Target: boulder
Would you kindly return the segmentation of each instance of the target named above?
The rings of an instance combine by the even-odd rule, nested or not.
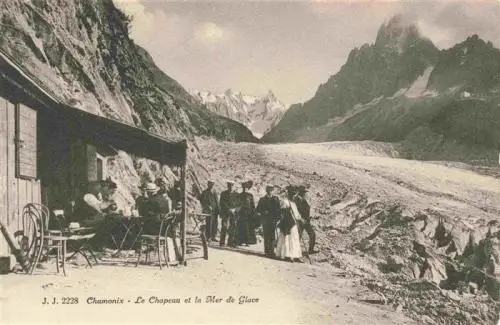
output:
[[[403,259],[399,256],[395,255],[392,255],[387,258],[387,259],[385,267],[389,272],[393,272],[397,273],[397,272],[401,271],[401,270],[405,263]]]

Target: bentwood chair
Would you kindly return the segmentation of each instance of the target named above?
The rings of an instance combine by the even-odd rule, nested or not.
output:
[[[68,237],[63,235],[61,230],[52,231],[48,229],[50,212],[47,207],[41,204],[33,203],[29,203],[23,207],[21,216],[23,229],[18,231],[15,235],[19,238],[22,251],[28,264],[27,273],[32,275],[43,254],[48,258],[51,251],[56,250],[56,269],[59,274],[60,261],[62,265],[63,274],[66,275],[65,266],[66,244]]]
[[[139,243],[140,243],[136,267],[139,265],[140,261],[143,252],[144,250],[145,256],[145,262],[147,263],[150,258],[150,254],[152,251],[156,253],[158,258],[159,268],[162,269],[162,255],[168,269],[169,265],[169,261],[168,258],[169,254],[168,243],[168,236],[176,219],[177,213],[174,211],[169,213],[162,216],[159,227],[158,232],[151,234],[144,234],[140,235]],[[175,242],[175,238],[173,238],[174,244]],[[144,226],[147,228],[147,225]]]
[[[83,254],[89,266],[92,266],[88,258],[85,253],[87,241],[94,237],[95,233],[80,234],[74,229],[66,229],[65,225],[59,214],[55,216],[59,225],[59,229],[49,229],[49,222],[50,214],[49,210],[46,206],[35,203],[29,203],[22,209],[22,214],[23,230],[16,233],[21,237],[21,247],[29,264],[26,273],[33,274],[34,270],[40,261],[42,256],[49,257],[51,252],[55,250],[56,256],[56,269],[59,274],[61,264],[63,273],[66,277],[66,262],[67,244],[69,242],[74,251],[73,257],[77,253]],[[92,251],[90,250],[91,255],[97,260]]]

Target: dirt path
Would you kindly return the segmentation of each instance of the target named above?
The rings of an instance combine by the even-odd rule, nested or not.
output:
[[[222,143],[210,140],[200,140],[199,145],[209,175],[217,181],[216,190],[224,190],[226,178],[240,182],[251,178],[255,182],[251,191],[257,199],[263,195],[266,184],[276,184],[282,189],[288,184],[310,184],[309,198],[312,207],[313,224],[316,229],[318,247],[322,255],[333,265],[340,267],[351,275],[364,277],[370,281],[388,281],[389,303],[396,307],[404,304],[403,313],[426,324],[493,324],[496,320],[498,307],[483,298],[482,292],[469,298],[460,296],[456,301],[447,295],[459,295],[457,290],[440,290],[438,286],[448,276],[445,263],[454,253],[461,254],[472,233],[477,242],[485,237],[489,226],[498,221],[500,202],[499,168],[490,167],[479,170],[468,165],[448,162],[428,162],[399,159],[390,145],[372,142],[354,142],[307,144],[275,144],[271,145]],[[396,275],[380,267],[395,258],[402,259],[403,270]],[[438,226],[443,219],[446,234],[452,239],[443,246],[438,246],[436,237]],[[412,285],[419,287],[421,281],[428,281],[437,292],[412,293]],[[404,276],[404,282],[398,282],[397,276]],[[414,247],[426,247],[424,253]],[[433,294],[441,297],[434,301]],[[427,268],[426,262],[430,263],[433,267]]]
[[[1,322],[10,324],[29,323],[49,323],[53,324],[80,323],[92,324],[109,322],[125,324],[179,323],[222,324],[416,324],[388,307],[366,304],[355,300],[368,293],[353,279],[342,277],[342,272],[325,263],[314,265],[283,262],[267,259],[255,253],[244,253],[212,248],[208,262],[201,259],[190,260],[187,267],[173,267],[160,271],[157,267],[124,265],[112,266],[100,265],[91,269],[72,268],[68,277],[60,275],[9,275],[0,277],[1,297],[0,304]],[[124,304],[105,305],[87,304],[88,297],[112,299],[123,298]],[[153,296],[160,298],[181,298],[181,304],[152,304],[147,302]],[[80,303],[61,306],[61,297],[77,297]],[[224,300],[220,303],[205,303],[206,296],[213,295]],[[58,305],[41,305],[44,297],[50,300],[55,297],[60,301]],[[257,298],[259,302],[239,304],[240,296],[246,296],[251,299]],[[143,304],[134,304],[139,295],[147,301]],[[224,303],[228,296],[235,297],[235,303]],[[195,304],[193,299],[197,296],[202,299],[203,303]],[[54,269],[50,267],[38,273],[51,273]],[[182,303],[191,296],[193,303]]]

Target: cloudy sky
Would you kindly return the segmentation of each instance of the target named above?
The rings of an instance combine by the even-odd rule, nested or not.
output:
[[[184,1],[152,0],[114,0],[117,6],[133,17],[131,37],[151,54],[158,66],[186,88],[221,92],[229,88],[253,95],[263,95],[270,89],[286,104],[304,102],[313,96],[319,84],[323,83],[344,64],[350,50],[365,43],[373,43],[379,26],[396,13],[400,13],[417,24],[423,34],[431,39],[441,49],[448,48],[472,34],[476,34],[500,48],[500,0],[440,1],[341,1],[327,0],[295,1],[243,1],[239,0],[213,1],[200,0]]]

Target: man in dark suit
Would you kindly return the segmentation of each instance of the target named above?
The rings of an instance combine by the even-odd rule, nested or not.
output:
[[[319,253],[314,248],[316,240],[316,235],[314,229],[311,224],[310,210],[310,206],[306,199],[306,195],[307,191],[306,187],[301,185],[297,189],[297,193],[294,198],[294,201],[301,216],[303,221],[299,226],[299,233],[301,238],[304,230],[306,231],[309,237],[309,249],[309,254]]]
[[[219,214],[221,218],[222,223],[221,227],[220,240],[220,246],[226,246],[226,236],[229,232],[228,245],[231,246],[235,246],[236,225],[237,219],[236,221],[237,213],[236,209],[237,201],[237,193],[234,192],[233,187],[234,183],[231,181],[227,181],[227,190],[223,191],[220,195],[219,208]]]
[[[264,249],[266,257],[275,257],[274,248],[276,225],[280,218],[280,205],[279,198],[273,194],[274,186],[268,185],[266,188],[266,195],[259,200],[257,207],[257,212],[260,216],[263,227],[264,243]]]
[[[216,237],[218,227],[218,223],[219,207],[217,194],[213,188],[215,181],[209,180],[207,184],[207,188],[202,192],[200,197],[200,201],[202,208],[202,212],[208,215],[206,221],[206,228],[205,230],[207,239],[211,239],[212,241],[216,241],[215,237]]]

